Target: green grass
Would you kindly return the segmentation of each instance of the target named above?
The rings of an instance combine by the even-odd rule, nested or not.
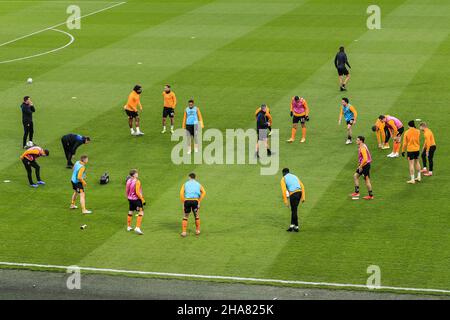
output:
[[[247,1],[201,0],[170,2],[162,1],[135,1],[83,19],[81,30],[68,30],[76,39],[74,44],[60,52],[33,59],[0,65],[0,144],[0,182],[8,178],[12,183],[0,183],[0,261],[99,267],[149,271],[365,284],[368,265],[380,265],[383,285],[422,288],[450,289],[449,255],[450,249],[448,202],[449,157],[445,131],[449,121],[447,106],[450,75],[450,6],[446,0],[378,0],[382,13],[382,30],[369,31],[366,27],[366,8],[373,2],[364,0],[285,0]],[[171,83],[179,100],[176,122],[180,127],[183,103],[193,96],[202,110],[207,128],[254,128],[254,108],[264,101],[271,107],[275,127],[281,129],[280,167],[287,166],[302,179],[307,189],[307,202],[299,209],[303,228],[300,234],[289,234],[284,231],[289,222],[289,212],[283,205],[279,188],[280,173],[274,176],[261,176],[257,165],[172,165],[170,155],[173,145],[169,135],[161,135],[162,85]],[[435,134],[438,145],[435,176],[416,186],[406,185],[408,174],[406,159],[386,159],[385,152],[378,151],[370,128],[378,115],[385,113],[396,115],[405,122],[416,117],[426,120]],[[354,133],[366,135],[373,155],[372,177],[376,200],[370,203],[349,200],[357,157],[356,146],[344,146],[345,129],[337,126],[338,108],[341,97],[332,60],[339,45],[346,46],[353,69],[348,95],[360,114]],[[66,3],[49,1],[0,2],[0,44],[66,20]],[[95,214],[87,217],[67,209],[71,197],[70,172],[66,169],[59,137],[70,132],[91,135],[93,143],[78,150],[89,155],[87,202]],[[19,105],[23,95],[31,95],[37,107],[35,118],[35,141],[52,152],[49,158],[39,160],[47,186],[34,190],[27,187],[25,171],[19,160],[22,130]],[[179,238],[182,215],[178,192],[189,171],[195,171],[208,193],[202,207],[202,236]],[[127,203],[124,197],[124,179],[129,169],[138,167],[148,203],[143,228],[146,234],[140,237],[125,232]],[[36,54],[61,46],[69,40],[62,34],[49,31],[0,47],[0,61]],[[295,93],[308,99],[311,109],[307,144],[284,144],[290,133],[289,100]],[[122,107],[130,90],[136,82],[144,86],[142,128],[146,135],[141,138],[130,137]],[[108,2],[78,1],[83,15],[106,7]],[[96,180],[107,170],[113,179],[108,186],[100,186]],[[32,86],[24,82],[29,76],[34,78]],[[85,222],[89,227],[82,232],[78,227]]]

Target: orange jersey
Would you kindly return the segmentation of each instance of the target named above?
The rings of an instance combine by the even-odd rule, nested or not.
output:
[[[134,90],[129,94],[127,103],[124,108],[127,110],[136,112],[138,105],[142,110],[142,107],[140,101],[140,95],[136,92]]]
[[[376,135],[378,143],[378,144],[385,143],[386,139],[385,128],[385,124],[381,120],[377,119],[375,124],[376,130]]]
[[[405,132],[403,140],[403,144],[402,151],[404,152],[406,148],[407,153],[408,152],[416,152],[420,150],[420,130],[415,128],[410,128]]]
[[[22,160],[25,158],[30,161],[34,161],[35,160],[43,154],[43,150],[39,147],[35,146],[28,149],[20,156],[21,161]]]
[[[168,93],[165,92],[165,91],[161,94],[163,95],[164,103],[164,107],[175,109],[177,102],[176,96],[174,92],[172,91]]]
[[[267,105],[266,110],[266,114],[265,112],[267,119],[268,117],[269,123],[271,126],[272,124],[272,117],[270,113],[270,109]],[[258,107],[255,112],[255,118],[261,110],[261,109],[262,108]]]
[[[435,146],[436,146],[434,135],[430,129],[426,128],[425,128],[423,132],[424,134],[424,144],[423,146],[424,150],[429,151],[430,147]]]

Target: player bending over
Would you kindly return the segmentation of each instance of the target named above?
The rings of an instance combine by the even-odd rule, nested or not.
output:
[[[140,180],[138,180],[138,172],[136,169],[132,169],[129,174],[129,178],[126,184],[126,195],[129,202],[129,210],[127,220],[127,231],[132,231],[133,229],[131,226],[133,213],[137,211],[138,213],[137,219],[136,226],[133,231],[139,235],[143,235],[141,228],[142,221],[144,214],[144,207],[146,203],[142,191],[142,186]]]
[[[165,85],[164,90],[162,94],[163,96],[164,104],[162,116],[162,123],[163,129],[161,133],[164,134],[166,131],[166,118],[168,117],[170,118],[171,126],[171,132],[173,135],[174,131],[174,120],[175,110],[177,102],[175,93],[171,90],[171,86],[169,85]]]
[[[144,135],[144,133],[140,131],[140,120],[137,107],[138,108],[139,106],[141,113],[143,109],[140,99],[140,96],[142,92],[142,88],[140,85],[136,85],[131,93],[129,94],[127,103],[124,107],[126,114],[128,117],[128,122],[131,133],[131,135],[138,135],[136,136]],[[136,131],[133,128],[133,118],[135,123]]]
[[[415,123],[412,119],[408,124],[409,129],[405,133],[403,138],[402,155],[404,158],[406,149],[407,153],[407,157],[409,165],[410,180],[406,182],[410,184],[415,184],[416,181],[419,182],[421,181],[421,169],[419,160],[420,148],[420,130],[416,128]],[[415,178],[415,171],[417,171],[417,178]]]
[[[188,219],[191,212],[193,212],[195,219],[196,230],[195,234],[198,235],[200,234],[200,222],[199,211],[201,202],[205,196],[206,192],[202,185],[196,181],[196,177],[195,173],[189,173],[189,179],[186,183],[182,185],[180,192],[180,198],[183,203],[183,209],[184,215],[182,223],[182,231],[181,236],[186,237],[187,235]]]
[[[436,149],[436,144],[433,132],[429,129],[426,123],[421,123],[419,128],[424,134],[424,143],[421,156],[423,164],[423,169],[420,171],[426,176],[433,176],[433,171],[434,162],[433,160]],[[429,165],[427,170],[427,158]]]
[[[342,98],[342,104],[339,117],[338,125],[340,125],[343,117],[345,118],[347,127],[347,138],[346,143],[347,145],[352,143],[352,126],[356,124],[357,116],[358,114],[356,110],[353,105],[349,104],[349,99],[347,98]]]
[[[393,145],[393,152],[387,155],[387,157],[389,157],[394,158],[399,157],[399,152],[401,144],[401,137],[404,131],[404,129],[403,125],[401,121],[395,117],[388,115],[380,115],[379,120],[388,128],[390,132],[394,142]]]
[[[372,160],[370,152],[365,142],[365,138],[362,136],[358,136],[356,142],[358,146],[358,166],[356,171],[354,175],[355,191],[351,196],[353,200],[358,200],[360,195],[359,180],[362,174],[364,176],[365,182],[368,192],[368,196],[363,197],[366,200],[370,200],[374,199],[370,178],[370,172],[371,164]]]
[[[49,150],[45,149],[45,150],[38,146],[33,146],[26,150],[20,157],[21,160],[24,165],[27,172],[27,175],[30,187],[36,188],[40,185],[45,185],[45,182],[41,180],[40,173],[40,167],[36,160],[40,157],[44,157],[49,155]],[[33,181],[32,176],[32,168],[36,169],[35,170],[35,174],[37,179],[36,185]]]
[[[90,137],[87,137],[76,134],[67,134],[61,138],[61,142],[65,153],[65,155],[67,162],[66,168],[73,168],[72,157],[75,155],[77,148],[83,144],[87,144],[91,141]]]
[[[81,156],[79,161],[76,162],[73,169],[73,173],[71,179],[72,187],[74,191],[71,201],[70,209],[76,209],[78,208],[75,204],[78,194],[80,195],[80,202],[83,214],[90,214],[93,212],[86,209],[86,200],[84,187],[85,188],[87,184],[86,179],[86,165],[88,162],[88,156],[85,155]]]
[[[292,143],[295,139],[298,123],[300,122],[302,129],[302,137],[300,141],[303,144],[306,140],[306,121],[309,121],[309,108],[307,103],[305,99],[298,96],[294,96],[291,101],[290,111],[290,115],[293,119],[293,123],[291,133],[291,138],[286,142]]]
[[[194,141],[194,151],[198,153],[198,127],[200,123],[201,128],[204,128],[203,119],[199,108],[194,105],[194,100],[190,99],[188,103],[188,107],[185,110],[183,120],[182,128],[186,129],[187,139],[187,145],[188,149],[187,154],[191,154],[191,145],[193,139]]]
[[[379,119],[377,119],[375,124],[372,128],[372,131],[375,132],[378,144],[378,148],[379,148],[383,150],[391,148],[390,147],[389,143],[390,137],[390,132],[386,125]]]
[[[305,202],[305,189],[303,184],[298,177],[290,173],[288,168],[284,168],[282,171],[283,177],[280,182],[283,199],[285,205],[291,209],[291,222],[290,227],[286,230],[289,232],[299,232],[298,211],[298,207],[301,202]]]

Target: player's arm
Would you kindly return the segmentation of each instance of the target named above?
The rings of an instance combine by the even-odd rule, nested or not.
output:
[[[345,63],[350,69],[351,67],[348,61],[347,55],[345,55]]]
[[[350,106],[350,110],[354,115],[354,123],[356,123],[357,118],[358,114],[356,108],[354,106]]]
[[[184,130],[186,127],[186,122],[187,114],[185,110],[183,118],[182,127]]]
[[[80,168],[80,169],[78,173],[78,177],[77,175],[78,180],[82,183],[83,186],[87,186],[85,185],[87,184],[83,177],[83,175],[85,171],[85,167],[84,167]]]
[[[177,99],[175,93],[173,95],[173,103],[174,109],[176,107],[177,103]]]
[[[390,120],[388,123],[392,129],[393,131],[393,137],[397,136],[398,132],[398,129],[393,120]]]
[[[272,117],[270,113],[268,112],[266,112],[266,115],[268,119],[269,123],[269,125],[272,125]]]
[[[204,125],[202,115],[199,108],[197,108],[197,114],[200,124],[201,124],[201,128],[204,128]]]
[[[309,117],[309,108],[308,104],[306,100],[304,100],[305,114],[306,117]]]
[[[201,194],[199,200],[200,203],[206,195],[206,192],[203,186],[200,187],[200,192]]]
[[[184,184],[183,184],[180,190],[180,198],[181,202],[184,202],[185,200],[185,188]]]
[[[403,139],[402,152],[403,154],[407,148],[407,147],[409,143],[409,132],[408,132],[404,135]]]
[[[142,193],[141,192],[141,182],[138,180],[135,185],[135,192],[139,199],[141,200],[142,204],[145,204],[145,200]]]
[[[340,111],[338,123],[340,125],[342,120],[343,114],[343,110],[341,107]]]
[[[255,114],[255,118],[261,110],[260,106],[259,108],[256,109]]]
[[[424,144],[423,148],[427,153],[427,155],[429,151],[431,146],[432,135],[429,133],[425,135]]]
[[[338,67],[338,55],[337,53],[334,60],[334,64],[337,69]]]
[[[300,179],[299,181],[300,185],[302,189],[302,194],[301,201],[304,202],[305,202],[306,198],[306,193],[304,185],[301,181]]]
[[[39,150],[35,149],[30,149],[32,150],[26,150],[22,155],[20,158],[20,159],[24,159],[26,157],[24,156],[31,155],[39,155],[40,151],[39,153]]]
[[[290,105],[290,115],[292,118],[293,114],[293,105],[294,97],[292,97]]]
[[[287,205],[288,205],[287,197],[286,193],[287,195],[287,190],[285,181],[284,176],[281,180],[280,184],[282,193],[283,202]]]

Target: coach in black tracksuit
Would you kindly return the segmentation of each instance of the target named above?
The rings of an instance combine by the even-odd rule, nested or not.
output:
[[[90,142],[90,138],[88,137],[76,134],[67,134],[61,138],[61,140],[67,161],[67,168],[72,168],[73,166],[72,159],[73,155],[75,155],[77,148],[83,144],[86,144]]]
[[[29,96],[25,96],[21,105],[22,115],[22,121],[24,130],[23,141],[23,148],[26,148],[27,138],[29,138],[29,141],[33,141],[34,130],[33,123],[33,113],[35,112],[35,108]]]
[[[260,112],[256,115],[256,127],[257,131],[258,141],[263,141],[267,149],[267,155],[271,157],[271,152],[268,141],[268,131],[270,124],[270,122],[266,114],[267,108],[266,104],[262,104]],[[259,157],[259,143],[257,143],[256,148],[256,157],[260,158]]]

